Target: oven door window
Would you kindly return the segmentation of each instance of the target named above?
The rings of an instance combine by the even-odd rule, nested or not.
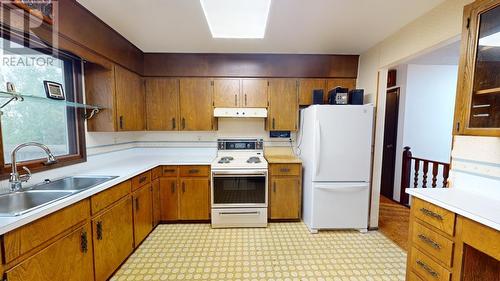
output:
[[[214,176],[213,180],[214,182],[214,204],[262,204],[266,203],[266,180],[265,176]]]

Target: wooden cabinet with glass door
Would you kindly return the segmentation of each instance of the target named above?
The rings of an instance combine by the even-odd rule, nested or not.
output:
[[[461,56],[460,60],[458,89],[456,105],[454,134],[500,136],[500,0],[479,0],[465,7],[464,13]]]

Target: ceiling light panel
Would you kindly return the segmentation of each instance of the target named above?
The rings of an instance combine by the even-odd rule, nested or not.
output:
[[[200,0],[201,5],[208,23],[213,38],[264,38],[271,2],[271,0]]]

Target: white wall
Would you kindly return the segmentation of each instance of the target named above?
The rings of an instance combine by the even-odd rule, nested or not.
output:
[[[418,18],[364,53],[360,57],[357,82],[357,86],[364,89],[370,101],[375,103],[377,107],[376,114],[376,122],[375,143],[370,214],[370,228],[378,227],[378,218],[380,194],[380,181],[382,157],[383,132],[384,128],[383,117],[385,113],[385,100],[387,69],[391,66],[397,65],[432,49],[447,44],[461,34],[463,7],[473,0],[447,0],[432,10]]]
[[[448,65],[410,65],[405,66],[406,80],[403,84],[400,98],[398,140],[396,154],[396,163],[393,199],[399,201],[400,197],[400,190],[402,159],[401,155],[405,146],[410,146],[413,156],[426,159],[449,163],[451,151],[453,118],[458,70],[458,66]]]
[[[173,132],[128,132],[100,133],[86,132],[87,152],[90,155],[134,147],[216,147],[216,142],[218,138],[238,137],[263,138],[265,146],[291,146],[290,139],[283,139],[269,138],[269,132],[265,130],[265,119],[261,118],[219,118],[217,131]],[[294,146],[295,144],[295,133],[292,133],[291,139]]]

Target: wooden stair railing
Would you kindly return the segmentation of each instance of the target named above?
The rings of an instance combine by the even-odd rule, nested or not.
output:
[[[449,163],[445,163],[421,158],[413,157],[409,146],[404,147],[402,163],[401,192],[400,203],[407,205],[409,204],[409,195],[405,191],[406,188],[417,188],[421,182],[421,188],[436,188],[438,185],[437,181],[439,173],[439,166],[442,166],[442,177],[443,179],[441,187],[448,187],[449,167]],[[429,182],[428,177],[429,167],[432,163],[432,176],[430,180],[430,186],[428,186]],[[422,167],[422,179],[419,183],[420,173],[420,167]],[[412,164],[413,162],[414,171],[412,176]]]

